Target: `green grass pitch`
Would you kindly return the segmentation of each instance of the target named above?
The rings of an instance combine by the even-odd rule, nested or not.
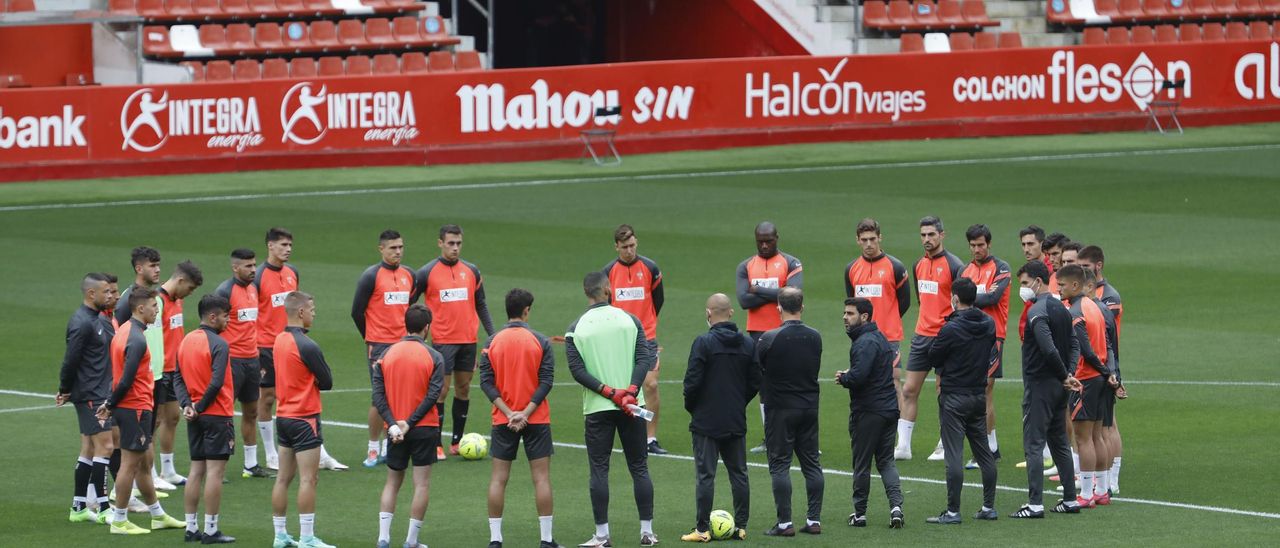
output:
[[[348,316],[354,282],[364,267],[377,261],[376,238],[385,227],[406,234],[407,264],[416,268],[436,255],[436,228],[453,221],[467,229],[463,256],[481,267],[495,317],[506,289],[520,285],[537,295],[531,325],[547,335],[559,335],[584,307],[580,278],[613,258],[611,230],[622,221],[637,226],[641,253],[659,261],[668,289],[658,337],[663,346],[661,440],[674,456],[649,460],[656,491],[656,533],[668,545],[693,526],[693,468],[679,387],[690,342],[703,328],[703,301],[713,291],[731,292],[736,263],[753,253],[752,228],[761,219],[778,223],[781,247],[806,265],[806,321],[825,334],[824,377],[849,365],[840,316],[842,267],[857,254],[852,231],[858,219],[871,215],[883,224],[886,250],[910,265],[921,253],[915,223],[924,214],[940,215],[949,229],[948,249],[967,259],[963,229],[984,222],[994,230],[993,252],[1016,267],[1022,262],[1015,231],[1031,222],[1105,248],[1106,275],[1125,297],[1124,365],[1132,397],[1118,406],[1125,447],[1121,497],[1110,507],[1033,522],[968,520],[979,503],[979,489],[965,488],[962,526],[941,528],[923,522],[944,507],[943,467],[923,460],[937,439],[936,402],[923,397],[912,461],[903,463],[907,529],[891,532],[879,480],[873,481],[869,529],[847,529],[851,487],[846,391],[823,384],[821,432],[827,478],[823,536],[782,540],[762,537],[774,514],[766,470],[753,467],[750,543],[804,546],[1075,543],[1108,544],[1262,545],[1274,543],[1280,530],[1280,478],[1272,458],[1280,447],[1280,342],[1276,320],[1280,218],[1280,125],[1194,129],[1182,137],[1123,134],[919,142],[829,144],[629,157],[620,169],[593,168],[570,162],[465,166],[267,172],[0,185],[0,245],[4,336],[0,351],[0,470],[0,544],[8,546],[157,546],[181,543],[179,530],[135,538],[110,538],[103,527],[65,522],[78,441],[72,411],[11,391],[53,394],[66,319],[78,302],[78,280],[88,270],[109,270],[129,280],[128,250],[142,243],[161,250],[166,277],[176,262],[190,258],[203,267],[207,281],[187,305],[230,275],[227,256],[235,246],[263,250],[262,235],[273,224],[292,229],[303,288],[317,295],[319,314],[313,333],[335,367],[338,392],[324,396],[327,447],[352,470],[320,474],[317,535],[337,545],[374,544],[383,469],[360,468],[365,439],[363,424],[369,402],[362,344]],[[488,462],[450,460],[435,467],[423,541],[438,548],[485,545]],[[550,394],[557,451],[552,463],[557,541],[575,545],[592,533],[582,439],[579,388],[564,384]],[[1025,502],[1025,474],[1014,466],[1020,459],[1019,351],[1011,340],[996,398],[1001,449],[998,508],[1003,517]],[[250,546],[270,540],[269,481],[234,478],[225,488],[221,528]],[[507,496],[506,545],[535,545],[537,525],[526,463],[518,460]],[[621,455],[613,466],[611,521],[617,546],[638,544],[638,523]],[[468,430],[488,432],[487,404],[475,404]],[[407,487],[391,535],[398,544],[407,525]],[[754,404],[748,414],[752,443],[762,435]],[[721,477],[716,507],[730,507],[727,482]],[[180,493],[163,504],[171,515],[182,516]],[[187,468],[183,426],[177,449],[180,472]],[[560,350],[556,382],[572,383]],[[803,483],[796,473],[796,508],[803,508]],[[1022,309],[1014,297],[1012,322]]]

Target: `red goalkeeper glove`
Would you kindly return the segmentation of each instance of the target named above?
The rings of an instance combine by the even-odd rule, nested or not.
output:
[[[634,390],[638,388],[634,385],[625,390],[617,389],[604,385],[600,391],[601,395],[609,399],[616,405],[629,415],[631,414],[627,406],[630,405],[636,405],[637,401],[634,394]]]

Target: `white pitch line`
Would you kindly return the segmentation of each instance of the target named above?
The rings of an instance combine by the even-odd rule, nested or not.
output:
[[[615,176],[523,180],[503,182],[448,184],[449,185],[305,191],[273,193],[246,193],[223,195],[89,202],[75,202],[6,206],[0,207],[0,212],[13,212],[76,208],[74,209],[126,206],[201,203],[262,199],[361,195],[395,193],[496,189],[571,184],[592,184],[631,181],[641,181],[750,175],[768,175],[825,172],[1002,164],[1051,161],[1099,159],[1106,158],[1268,150],[1280,148],[1280,143],[1221,147],[1203,147],[1046,155],[880,163],[876,164],[852,164],[708,171],[702,172],[677,172]]]
[[[55,405],[46,405],[42,406],[37,406],[18,408],[0,409],[0,413],[10,413],[32,411],[54,409],[59,408]]]
[[[56,396],[53,394],[45,394],[32,392],[4,389],[0,389],[0,394],[32,397],[47,398],[53,399]]]

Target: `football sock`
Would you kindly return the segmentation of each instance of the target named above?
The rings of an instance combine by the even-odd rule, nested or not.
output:
[[[778,522],[777,527],[784,530],[788,528],[792,527],[793,523],[791,522],[786,522],[784,523],[779,523]]]
[[[113,480],[118,476],[118,472],[121,465],[121,449],[117,447],[117,448],[113,450],[108,462],[108,467]]]
[[[273,516],[272,519],[273,523],[273,527],[277,535],[283,534],[287,535],[287,517],[281,516]]]
[[[911,442],[914,426],[914,421],[908,421],[903,419],[899,419],[898,424],[898,442],[897,447],[904,448],[908,448],[911,446]]]
[[[218,531],[218,522],[219,516],[216,514],[211,515],[206,513],[205,518],[205,528],[204,530],[206,535],[211,535]]]
[[[640,528],[641,534],[652,534],[653,532],[652,520],[640,520]]]
[[[651,444],[657,441],[657,438],[655,437],[648,437],[646,441],[647,444]]]
[[[92,463],[91,459],[84,457],[78,457],[77,464],[74,473],[74,481],[73,502],[72,509],[79,511],[86,507],[86,502],[87,492],[92,472]]]
[[[540,540],[548,543],[553,542],[553,516],[539,516]]]
[[[113,508],[113,522],[120,522],[128,520],[128,511],[127,504],[125,508]]]
[[[161,473],[163,477],[166,477],[176,475],[176,471],[174,467],[174,455],[171,453],[166,454],[161,452],[160,456],[161,464]]]
[[[393,514],[388,512],[379,512],[379,527],[378,542],[389,542],[390,538],[390,532],[393,519]]]
[[[1072,457],[1074,472],[1079,475],[1082,471],[1080,465],[1080,458],[1078,453],[1073,450],[1072,453]],[[1059,471],[1060,475],[1063,471]]]
[[[1027,504],[1028,508],[1032,511],[1037,512],[1043,512],[1044,508],[1043,505],[1039,505]],[[1072,501],[1068,504],[1075,504],[1075,501]]]
[[[413,546],[417,546],[420,532],[423,525],[423,520],[418,520],[410,518],[409,522],[409,526],[406,538],[406,544]]]
[[[380,445],[379,454],[385,457],[388,453],[387,443],[389,443],[385,437],[381,440]]]
[[[96,497],[99,507],[99,511],[105,510],[109,501],[109,494],[107,488],[106,477],[107,469],[109,465],[109,459],[100,457],[94,457],[92,461],[92,465],[90,477],[90,483],[94,488]]]
[[[300,532],[300,537],[305,538],[309,538],[314,537],[315,513],[308,514],[299,514]]]
[[[196,513],[185,513],[186,530],[187,532],[194,533],[199,531],[198,520]]]
[[[997,439],[996,430],[994,429],[987,435],[989,449],[994,453],[994,452],[998,451],[998,443]]]
[[[275,443],[274,420],[268,420],[266,421],[257,421],[257,427],[259,432],[260,442],[269,461],[271,460],[278,459],[278,454]]]
[[[152,517],[155,518],[163,517],[165,514],[159,502],[157,502],[148,506],[148,508]]]
[[[369,441],[367,448],[368,453],[378,453],[380,446],[379,441]]]
[[[1121,466],[1121,457],[1114,457],[1109,476],[1110,478],[1110,482],[1109,489],[1118,490],[1118,482]]]
[[[812,526],[813,525],[820,525],[820,522],[806,518],[806,525]]]
[[[244,445],[244,469],[251,469],[259,465],[258,464],[257,445]]]
[[[595,535],[598,538],[607,538],[610,536],[609,531],[609,526],[608,522],[603,524],[596,524],[595,527],[596,532]]]
[[[1095,479],[1094,496],[1097,497],[1106,494],[1110,486],[1109,475],[1109,470],[1104,470],[1095,472]]]
[[[461,438],[464,434],[469,408],[469,400],[453,399],[452,418],[453,423],[452,444],[458,444]]]
[[[490,538],[490,542],[502,542],[503,540],[501,529],[502,523],[502,517],[497,518],[489,518]]]
[[[1081,479],[1079,490],[1079,496],[1083,498],[1091,498],[1093,495],[1093,491],[1094,471],[1081,471],[1080,475]]]

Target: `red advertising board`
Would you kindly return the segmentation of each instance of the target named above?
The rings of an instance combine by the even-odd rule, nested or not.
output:
[[[0,90],[0,168],[0,180],[75,175],[74,166],[115,166],[98,174],[148,173],[148,166],[169,164],[168,172],[220,170],[233,166],[308,167],[312,165],[365,165],[374,159],[419,162],[460,150],[546,151],[543,156],[569,153],[584,128],[616,128],[624,152],[660,149],[663,140],[693,148],[786,142],[789,133],[807,140],[839,140],[863,130],[874,133],[910,128],[909,136],[950,135],[942,127],[994,128],[970,134],[1012,134],[1131,127],[1157,99],[1179,99],[1181,111],[1205,123],[1280,120],[1280,42],[1259,41],[1110,47],[1100,46],[842,57],[787,57],[659,62],[381,77],[348,77],[182,85]],[[531,154],[513,153],[488,159],[527,159]],[[619,107],[617,115],[597,116],[601,107]],[[1128,120],[1128,125],[1098,125],[1097,120]]]

